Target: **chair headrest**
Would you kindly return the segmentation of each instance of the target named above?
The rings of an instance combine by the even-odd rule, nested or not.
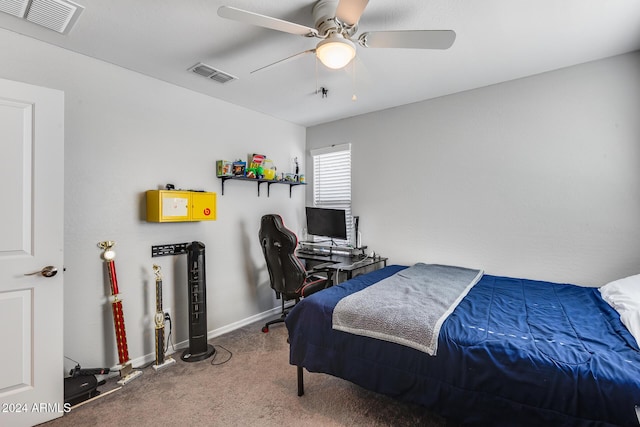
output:
[[[262,217],[261,222],[260,237],[265,245],[264,239],[269,239],[272,243],[282,249],[294,251],[297,245],[297,236],[290,230],[286,228],[280,215],[274,214],[267,214]]]

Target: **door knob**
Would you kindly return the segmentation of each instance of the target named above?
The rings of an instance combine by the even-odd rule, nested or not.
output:
[[[52,277],[56,275],[58,271],[56,267],[52,266],[44,266],[41,271],[37,271],[30,273],[24,274],[25,276],[29,276],[39,274],[45,277]]]

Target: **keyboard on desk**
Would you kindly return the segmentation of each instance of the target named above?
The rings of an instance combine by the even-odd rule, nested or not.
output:
[[[330,253],[322,252],[317,252],[312,250],[304,249],[298,249],[296,253],[304,255],[309,255],[321,257],[330,257],[331,255]]]

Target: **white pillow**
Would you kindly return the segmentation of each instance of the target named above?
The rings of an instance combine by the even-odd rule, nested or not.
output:
[[[604,300],[608,302],[611,306],[622,314],[622,312],[630,310],[640,310],[640,274],[613,281],[607,284],[599,288],[599,289]]]
[[[640,345],[640,274],[613,281],[599,288],[600,293],[605,301],[619,313],[622,322]]]
[[[640,311],[627,311],[623,313],[620,317],[623,324],[624,324],[635,339],[640,347]]]

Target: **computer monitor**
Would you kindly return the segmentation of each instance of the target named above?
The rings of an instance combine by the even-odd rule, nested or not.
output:
[[[312,207],[306,207],[307,233],[310,235],[326,237],[333,239],[338,239],[347,240],[346,210]]]

